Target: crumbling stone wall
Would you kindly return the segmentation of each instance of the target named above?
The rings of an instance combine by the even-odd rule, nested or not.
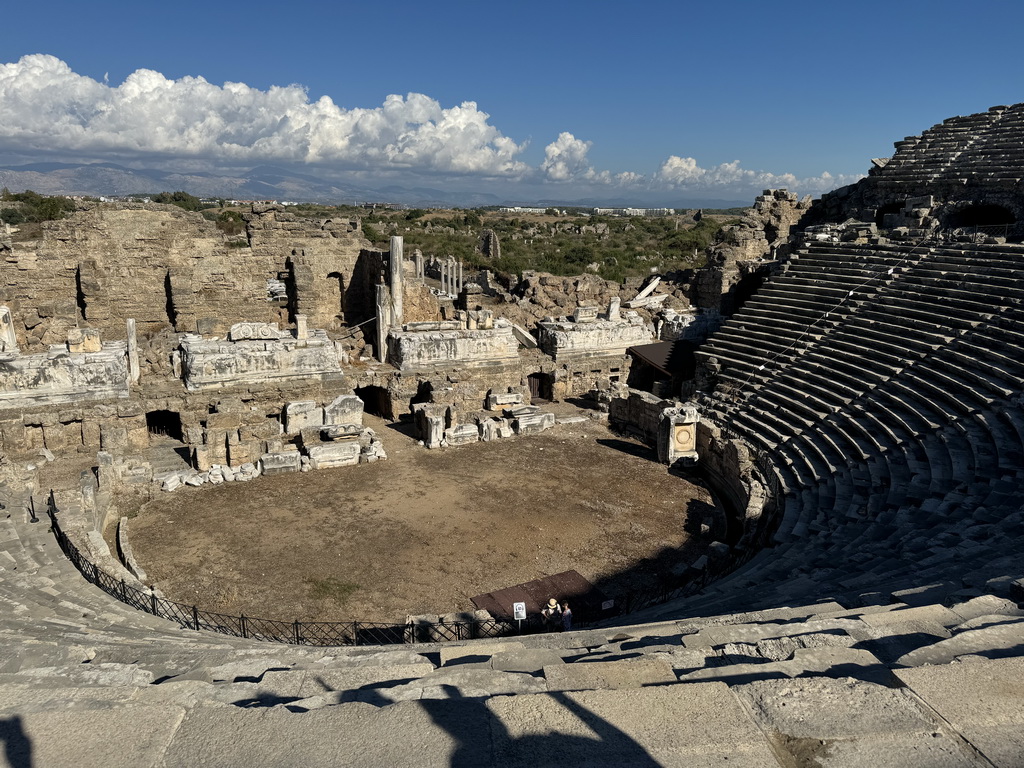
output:
[[[764,263],[776,260],[789,254],[791,232],[800,224],[811,207],[811,196],[801,199],[784,189],[766,191],[756,198],[754,207],[740,222],[725,228],[722,242],[713,248],[706,267],[697,273],[694,288],[696,306],[703,309],[718,310],[727,315],[734,311],[734,295],[742,279],[766,274]]]
[[[172,206],[133,204],[87,204],[67,219],[45,223],[41,240],[0,246],[0,303],[10,307],[20,348],[29,353],[66,340],[68,329],[81,325],[98,328],[106,340],[124,339],[126,319],[135,318],[141,346],[151,345],[165,330],[223,336],[231,324],[242,321],[278,323],[287,328],[297,314],[307,314],[310,326],[336,331],[353,315],[359,322],[373,316],[372,293],[383,263],[381,253],[367,250],[358,221],[302,219],[276,206],[256,206],[246,217],[248,247],[234,247],[215,225],[199,215]],[[287,296],[281,301],[270,300],[267,281],[280,280],[287,286]],[[149,362],[165,365],[169,349],[163,344],[149,356]]]
[[[222,232],[199,215],[170,206],[88,204],[69,218],[44,224],[42,240],[18,244],[5,253],[6,263],[0,281],[0,301],[11,308],[22,347],[29,351],[65,341],[68,329],[80,324],[98,328],[105,339],[124,338],[126,320],[133,317],[142,336],[169,325],[182,331],[213,330],[222,316],[234,315],[241,319],[271,320],[266,294],[266,279],[273,271],[271,265],[257,258],[247,249],[227,249]]]
[[[371,373],[359,378],[356,387],[379,386],[387,390],[394,418],[412,413],[414,402],[425,402],[449,406],[455,422],[464,421],[467,415],[484,410],[488,394],[512,392],[522,394],[528,403],[530,398],[529,387],[526,378],[533,369],[517,361],[491,365],[470,371],[457,366],[425,372],[400,373],[385,377]]]

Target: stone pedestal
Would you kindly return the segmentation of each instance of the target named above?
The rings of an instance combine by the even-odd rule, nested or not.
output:
[[[666,409],[662,412],[658,435],[658,452],[660,461],[670,465],[680,460],[687,464],[695,464],[698,458],[696,432],[699,416],[696,404],[688,403],[680,407]]]
[[[363,421],[364,403],[357,395],[341,395],[324,408],[323,425],[361,425]]]
[[[440,448],[445,436],[445,430],[447,406],[425,403],[414,406],[414,417],[419,437],[427,448]]]

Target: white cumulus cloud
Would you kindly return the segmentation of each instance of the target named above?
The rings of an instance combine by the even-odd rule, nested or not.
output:
[[[700,167],[694,158],[673,155],[664,161],[655,177],[656,183],[666,188],[706,191],[712,190],[744,192],[771,188],[784,188],[803,194],[820,194],[856,181],[863,176],[841,174],[835,176],[827,172],[815,177],[800,178],[791,173],[776,174],[764,171],[753,171],[742,168],[738,160],[707,168]]]
[[[545,146],[545,158],[539,167],[546,180],[555,182],[582,181],[606,185],[632,186],[641,182],[644,178],[642,174],[631,172],[625,172],[614,174],[608,171],[596,171],[588,162],[588,153],[593,142],[577,139],[571,132],[562,132],[555,141]]]
[[[0,149],[23,151],[66,151],[102,156],[121,155],[208,158],[226,162],[283,161],[336,164],[343,167],[401,169],[517,177],[530,169],[516,157],[525,147],[502,134],[472,101],[447,109],[425,94],[390,95],[380,107],[345,109],[326,96],[311,102],[305,89],[295,85],[258,90],[241,83],[213,84],[198,76],[171,80],[152,70],[138,69],[115,87],[75,73],[67,64],[53,56],[37,54],[0,66]]]
[[[594,169],[588,156],[593,144],[566,131],[545,147],[543,160],[535,168],[519,159],[527,146],[504,135],[472,100],[447,108],[426,94],[388,95],[379,107],[345,109],[326,95],[312,102],[306,89],[299,85],[277,86],[262,90],[231,81],[218,86],[200,77],[168,78],[158,72],[141,68],[116,85],[78,74],[56,56],[34,54],[0,66],[0,151],[23,158],[44,154],[78,159],[121,159],[194,170],[271,162],[312,164],[380,179],[427,173],[470,179],[488,178],[528,184],[556,184],[574,194],[596,189],[649,194],[688,192],[748,197],[768,187],[787,187],[796,192],[818,194],[857,180],[858,176],[824,174],[808,178],[743,169],[737,161],[703,169],[694,158],[672,155],[649,177],[635,171],[615,172]]]

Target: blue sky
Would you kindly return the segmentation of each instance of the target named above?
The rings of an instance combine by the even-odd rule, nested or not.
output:
[[[510,197],[664,199],[704,197],[749,199],[765,186],[785,186],[814,195],[866,172],[871,157],[891,155],[892,142],[951,116],[1024,100],[1019,34],[1024,18],[1024,4],[1013,2],[825,2],[639,3],[568,2],[214,3],[136,3],[17,4],[5,9],[0,66],[0,161],[107,160],[146,167],[241,168],[264,163],[290,165],[367,184],[413,184],[490,191]],[[225,92],[228,81],[249,87]]]

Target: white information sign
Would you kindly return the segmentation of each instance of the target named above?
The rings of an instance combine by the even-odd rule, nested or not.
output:
[[[522,620],[526,619],[526,606],[525,602],[513,602],[514,620]]]

